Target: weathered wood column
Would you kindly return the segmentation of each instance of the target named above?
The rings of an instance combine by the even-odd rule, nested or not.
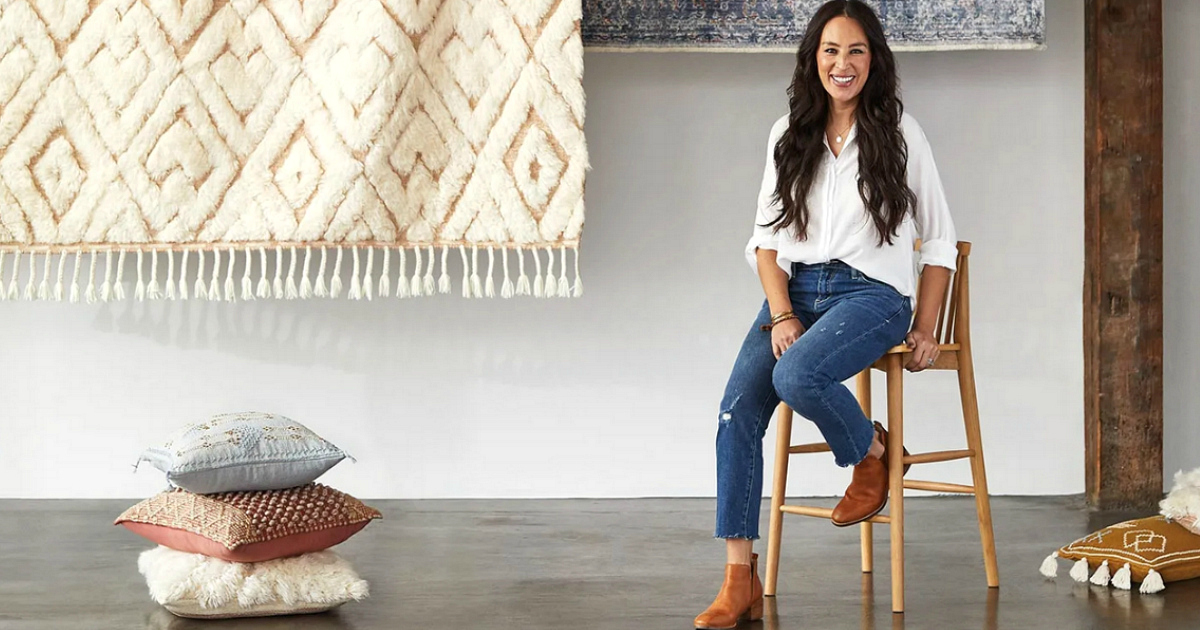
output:
[[[1163,165],[1162,0],[1085,0],[1085,272],[1084,313],[1086,482],[1089,505],[1102,509],[1154,506],[1162,493],[1163,352],[1162,191]]]

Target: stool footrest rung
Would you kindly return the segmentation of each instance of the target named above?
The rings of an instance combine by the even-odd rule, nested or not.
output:
[[[818,453],[831,451],[831,449],[827,443],[812,443],[810,444],[805,444],[790,446],[788,450],[789,454]]]
[[[929,481],[907,480],[904,481],[904,488],[908,489],[950,493],[971,494],[975,494],[975,488],[971,486],[959,484]]]
[[[824,518],[831,518],[833,510],[829,508],[793,505],[783,505],[779,507],[780,512],[805,516]],[[883,514],[879,514],[867,520],[872,523],[881,523],[886,524],[891,522],[890,516]]]
[[[942,462],[966,459],[974,456],[975,452],[970,449],[965,449],[961,450],[953,450],[924,453],[907,456],[902,459],[905,464],[918,464]]]

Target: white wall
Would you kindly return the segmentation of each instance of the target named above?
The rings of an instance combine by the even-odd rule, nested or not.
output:
[[[714,489],[713,441],[721,391],[740,342],[761,301],[761,290],[740,254],[751,225],[767,130],[783,109],[793,61],[788,55],[685,54],[587,54],[591,160],[583,269],[587,295],[576,301],[465,301],[458,297],[376,302],[130,303],[98,306],[13,303],[0,304],[0,340],[5,368],[0,383],[0,497],[135,497],[155,492],[163,482],[152,468],[129,473],[135,454],[185,421],[226,410],[273,410],[305,422],[361,459],[335,468],[324,481],[365,497],[712,496]],[[1082,0],[1048,3],[1048,51],[903,54],[900,59],[906,106],[924,126],[933,146],[962,238],[974,241],[973,276],[976,358],[991,487],[998,494],[1074,493],[1083,491],[1081,339],[1083,71]],[[952,375],[927,373],[909,381],[908,440],[913,449],[958,447],[962,435]],[[795,493],[839,494],[849,475],[819,455],[792,464]],[[952,480],[966,480],[965,467],[944,466]]]
[[[1165,0],[1164,5],[1164,412],[1164,452],[1165,484],[1169,490],[1175,471],[1200,467],[1200,388],[1200,363],[1196,359],[1200,354],[1200,273],[1200,198],[1200,43],[1194,35],[1200,31],[1200,4],[1192,0]]]

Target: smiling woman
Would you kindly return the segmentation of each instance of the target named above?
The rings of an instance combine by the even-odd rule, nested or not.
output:
[[[840,466],[854,466],[854,479],[830,517],[835,526],[849,526],[876,516],[887,503],[889,480],[885,451],[887,432],[880,424],[872,424],[842,382],[866,368],[893,346],[904,341],[913,351],[909,371],[920,371],[937,363],[938,347],[933,334],[940,303],[956,260],[956,235],[929,145],[918,123],[905,113],[897,94],[896,66],[879,21],[869,6],[858,0],[835,0],[822,6],[811,20],[797,54],[797,64],[789,91],[789,112],[771,130],[755,225],[746,249],[747,260],[758,274],[766,299],[739,352],[721,404],[717,434],[717,537],[726,540],[727,560],[724,585],[713,604],[694,621],[698,629],[726,629],[762,615],[762,591],[751,543],[757,537],[763,473],[762,441],[774,408],[781,401],[816,424]],[[914,267],[921,266],[919,301]],[[918,258],[913,258],[916,241],[922,242]]]

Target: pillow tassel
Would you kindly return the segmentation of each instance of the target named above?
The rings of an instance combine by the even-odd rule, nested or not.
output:
[[[1086,559],[1081,559],[1074,564],[1069,574],[1076,582],[1084,583],[1088,581],[1088,575],[1089,567]]]
[[[1057,564],[1058,552],[1055,551],[1043,561],[1040,569],[1040,573],[1047,578],[1055,578],[1057,575]]]
[[[1143,581],[1139,590],[1143,594],[1151,594],[1160,592],[1165,589],[1161,575],[1151,568]]]
[[[1112,586],[1118,589],[1125,590],[1131,590],[1131,567],[1129,563],[1125,563],[1123,567],[1114,574],[1112,580]]]
[[[1110,572],[1107,560],[1104,560],[1092,576],[1090,580],[1091,583],[1098,586],[1108,586],[1110,582]]]

